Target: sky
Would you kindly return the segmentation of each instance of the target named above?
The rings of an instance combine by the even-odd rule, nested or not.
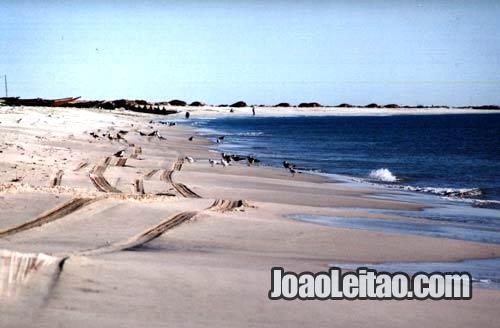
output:
[[[316,102],[333,105],[341,103],[359,104],[378,103],[462,105],[500,104],[500,1],[314,1],[252,1],[248,0],[220,1],[215,0],[197,1],[12,1],[0,0],[0,75],[7,74],[9,96],[54,98],[80,96],[85,99],[144,99],[152,101],[179,99],[190,101],[200,100],[212,104],[226,104],[241,100],[254,104]],[[3,78],[0,82],[0,93],[3,97]]]

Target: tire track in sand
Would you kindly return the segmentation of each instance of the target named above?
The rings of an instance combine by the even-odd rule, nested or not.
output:
[[[96,188],[100,191],[108,193],[121,193],[121,191],[114,187],[107,181],[103,175],[109,164],[111,160],[111,157],[107,157],[102,164],[99,164],[93,167],[89,174],[90,179]]]
[[[242,209],[246,207],[256,208],[255,207],[255,206],[250,205],[247,201],[243,200],[232,200],[220,199],[216,199],[214,202],[207,210],[209,210],[217,212],[222,212],[232,211],[238,209]]]
[[[85,167],[88,166],[89,163],[85,161],[81,162],[75,167],[76,168],[72,170],[75,172],[76,172]]]
[[[127,239],[109,245],[58,257],[41,254],[26,254],[8,251],[1,253],[4,265],[6,262],[8,270],[1,270],[10,279],[5,279],[4,274],[0,276],[2,282],[9,281],[8,285],[0,287],[0,296],[4,296],[1,291],[11,292],[24,287],[28,278],[32,280],[41,280],[46,287],[41,296],[41,307],[47,304],[57,284],[62,273],[65,262],[73,256],[93,256],[128,250],[141,246],[159,237],[168,231],[192,219],[203,211],[218,211],[223,212],[249,206],[245,200],[234,200],[216,199],[207,209],[199,211],[187,211],[176,214],[139,234]],[[69,201],[51,210],[38,218],[27,223],[1,232],[6,235],[22,231],[45,224],[69,214],[99,199],[91,199],[76,198]],[[47,267],[44,274],[37,274],[43,267]]]
[[[49,182],[49,187],[54,187],[59,186],[61,185],[62,177],[64,173],[64,171],[63,170],[59,170],[56,172],[50,177]]]
[[[171,184],[174,189],[185,198],[203,198],[185,185],[181,183],[174,183],[172,176],[175,171],[180,171],[185,160],[178,158],[174,163],[170,170],[164,170],[160,177],[161,180]]]
[[[153,169],[144,174],[143,178],[145,179],[143,180],[148,180],[152,178],[159,170],[160,169]]]
[[[198,211],[185,211],[177,214],[161,222],[157,225],[137,235],[125,240],[91,250],[82,251],[75,254],[75,255],[86,256],[91,256],[127,250],[143,245],[150,241],[157,238],[169,230],[191,219],[199,213]]]
[[[253,207],[243,200],[231,200],[217,199],[206,209],[198,211],[186,211],[178,213],[164,220],[158,224],[128,239],[120,241],[107,245],[93,249],[78,252],[72,255],[87,256],[91,256],[128,250],[141,246],[159,237],[169,230],[182,224],[192,219],[197,215],[205,211],[214,211],[221,212],[230,211],[238,208],[247,207]]]
[[[0,231],[0,237],[4,237],[8,236],[44,225],[46,224],[62,218],[92,203],[98,199],[95,198],[74,198],[54,208],[29,221]]]
[[[144,195],[145,193],[143,179],[136,179],[134,183],[134,193],[141,195]]]

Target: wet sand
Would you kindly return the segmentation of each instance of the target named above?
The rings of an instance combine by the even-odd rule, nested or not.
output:
[[[270,267],[283,266],[288,270],[326,271],[328,264],[343,262],[377,263],[389,261],[452,261],[500,256],[500,246],[446,239],[335,228],[286,219],[291,214],[398,219],[386,214],[376,214],[369,209],[390,209],[416,211],[428,206],[391,197],[394,193],[363,185],[352,185],[303,174],[293,177],[284,170],[243,165],[209,167],[208,158],[217,158],[204,139],[187,140],[194,133],[190,128],[149,123],[155,116],[117,110],[112,111],[48,108],[0,108],[0,247],[3,251],[0,274],[0,327],[43,326],[85,327],[90,324],[104,327],[127,326],[186,326],[268,327],[285,325],[293,327],[338,325],[355,326],[454,326],[495,326],[497,322],[500,290],[475,289],[473,299],[468,301],[269,301]],[[194,157],[194,164],[183,160],[185,156]],[[373,198],[381,194],[392,199]],[[121,157],[113,155],[123,149]]]

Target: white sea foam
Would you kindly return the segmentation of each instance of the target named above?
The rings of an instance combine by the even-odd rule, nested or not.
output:
[[[381,169],[374,170],[370,172],[369,177],[370,179],[375,180],[386,182],[395,182],[398,180],[396,176],[392,174],[393,173],[389,170],[385,168],[381,168]]]
[[[421,192],[428,193],[454,198],[470,198],[477,197],[482,195],[481,189],[477,188],[450,188],[428,187],[424,187],[402,186],[396,186],[400,189],[411,191]]]
[[[490,200],[473,200],[473,204],[472,205],[473,207],[484,208],[496,209],[500,209],[500,201]]]
[[[447,197],[451,199],[472,199],[476,197],[480,197],[483,193],[481,189],[477,188],[457,188],[435,187],[424,187],[404,185],[394,184],[386,185],[386,187],[408,191],[426,193],[434,194],[440,196]],[[396,182],[400,180],[389,170],[385,168],[375,170],[371,171],[368,180],[352,178],[353,181],[364,182]],[[500,207],[495,201],[481,201],[474,204],[478,207],[496,208]]]
[[[257,131],[250,131],[246,132],[242,132],[233,134],[229,134],[229,135],[244,136],[263,136],[264,134],[263,132]]]

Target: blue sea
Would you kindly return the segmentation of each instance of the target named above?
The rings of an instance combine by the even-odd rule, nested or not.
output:
[[[261,164],[281,167],[284,160],[294,163],[303,170],[331,174],[364,183],[377,184],[384,187],[416,191],[396,196],[403,200],[421,202],[432,206],[420,211],[370,210],[414,219],[398,221],[295,214],[291,219],[335,227],[453,239],[500,245],[500,114],[383,116],[277,117],[232,117],[193,120],[189,122],[198,128],[198,133],[216,142],[217,136],[225,136],[224,141],[213,146],[219,151],[233,154],[254,156],[261,160]],[[449,263],[443,262],[365,264],[375,269],[413,273],[417,271],[468,271],[473,275],[475,285],[479,287],[500,289],[500,258],[492,258]],[[359,263],[336,263],[345,268],[358,267]]]
[[[284,159],[304,170],[343,175],[371,182],[385,184],[391,187],[454,196],[461,198],[500,200],[500,114],[468,114],[462,115],[430,115],[364,116],[294,117],[229,117],[213,119],[200,119],[191,123],[199,128],[200,133],[213,139],[220,134],[225,136],[224,142],[216,146],[218,150],[231,154],[252,155],[261,160],[263,165],[281,166]]]

